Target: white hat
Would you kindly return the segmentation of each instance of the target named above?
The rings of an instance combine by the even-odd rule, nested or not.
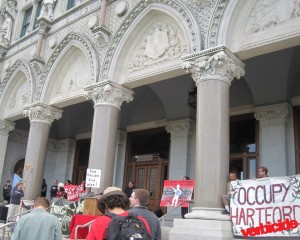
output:
[[[59,183],[58,186],[59,187],[64,187],[64,184],[63,183]]]

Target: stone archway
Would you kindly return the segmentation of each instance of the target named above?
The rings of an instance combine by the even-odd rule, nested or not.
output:
[[[13,174],[17,174],[20,178],[22,178],[24,169],[25,159],[24,157],[23,159],[22,159],[18,161],[17,162],[14,167],[13,170]]]

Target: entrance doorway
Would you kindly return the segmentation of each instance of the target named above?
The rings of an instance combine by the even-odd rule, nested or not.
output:
[[[142,188],[148,190],[150,194],[149,209],[154,212],[159,208],[160,201],[162,194],[164,180],[168,179],[169,154],[170,140],[170,135],[166,132],[164,128],[160,128],[156,129],[142,131],[129,133],[128,134],[126,157],[126,164],[124,178],[124,189],[129,181],[133,181],[136,188]]]
[[[90,144],[91,140],[89,139],[82,139],[84,140],[79,140],[76,142],[76,146],[74,164],[72,178],[72,183],[77,185],[79,184],[86,179],[86,173],[88,166],[89,156],[90,148]]]

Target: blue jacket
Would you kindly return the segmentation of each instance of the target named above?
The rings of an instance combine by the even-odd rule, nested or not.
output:
[[[15,188],[14,186],[11,192],[11,195],[10,204],[19,205],[20,205],[21,199],[22,198],[24,197],[24,193],[22,189],[18,189],[15,185]]]

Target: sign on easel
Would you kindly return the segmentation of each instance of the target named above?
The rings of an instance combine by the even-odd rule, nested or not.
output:
[[[100,188],[101,171],[102,170],[96,169],[87,169],[87,173],[86,178],[85,187]]]

